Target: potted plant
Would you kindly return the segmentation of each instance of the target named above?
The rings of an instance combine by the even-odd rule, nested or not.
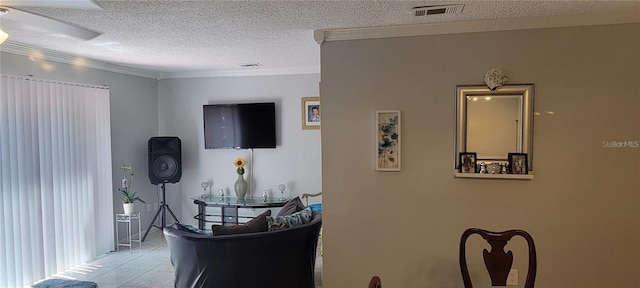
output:
[[[127,214],[132,214],[134,206],[136,202],[147,203],[135,194],[137,193],[131,190],[132,182],[134,178],[134,170],[131,165],[123,165],[121,168],[123,171],[122,187],[118,189],[121,194],[122,198],[124,213]]]

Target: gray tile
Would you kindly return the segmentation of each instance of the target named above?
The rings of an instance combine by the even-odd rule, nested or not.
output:
[[[173,273],[174,272],[174,268],[170,261],[171,260],[166,260],[151,269],[157,271],[165,272],[169,272]]]
[[[117,268],[109,272],[105,273],[105,274],[94,279],[93,281],[99,284],[99,286],[102,284],[123,285],[128,282],[134,279],[147,271],[143,269],[134,269],[126,267],[120,267],[122,268]]]
[[[149,288],[153,288],[162,287],[166,285],[174,282],[174,278],[173,273],[170,273],[158,271],[149,271],[124,284],[127,286],[144,287]]]
[[[65,271],[64,275],[71,277],[77,280],[86,281],[91,281],[96,278],[105,274],[115,269],[114,267],[108,267],[96,265],[85,264],[70,269]]]
[[[158,257],[153,255],[149,255],[147,254],[132,260],[119,266],[120,267],[128,267],[132,268],[149,270],[158,265],[158,264],[167,260],[167,258]]]
[[[141,256],[141,254],[132,254],[121,252],[113,252],[89,263],[95,265],[106,267],[118,267],[125,263],[126,263]]]

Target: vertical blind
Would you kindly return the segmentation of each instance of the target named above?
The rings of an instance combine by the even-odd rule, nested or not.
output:
[[[109,90],[104,88],[0,75],[0,234],[0,287],[22,287],[96,257],[111,250],[114,244],[113,233],[113,206],[112,189]]]

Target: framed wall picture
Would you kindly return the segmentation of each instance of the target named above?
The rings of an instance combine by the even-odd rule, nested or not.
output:
[[[376,171],[401,171],[401,110],[376,110]]]
[[[528,174],[528,155],[525,153],[508,153],[508,165],[509,169],[508,169],[510,174]]]
[[[302,127],[303,131],[304,130],[320,129],[321,122],[320,97],[303,97],[301,101]]]
[[[477,157],[477,153],[473,152],[463,152],[459,153],[459,171],[462,173],[476,173]]]

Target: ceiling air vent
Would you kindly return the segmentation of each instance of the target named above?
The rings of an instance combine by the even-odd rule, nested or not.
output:
[[[427,16],[429,15],[450,14],[454,14],[461,13],[464,7],[464,4],[452,4],[450,5],[443,5],[421,6],[413,7],[411,10],[415,17]]]
[[[239,65],[244,68],[253,67],[259,67],[263,65],[259,63],[242,63],[240,64]]]

